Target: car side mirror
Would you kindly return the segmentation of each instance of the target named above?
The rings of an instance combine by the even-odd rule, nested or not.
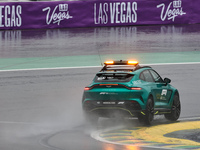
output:
[[[171,80],[168,78],[164,78],[164,84],[165,82],[167,86],[168,83],[171,83]]]

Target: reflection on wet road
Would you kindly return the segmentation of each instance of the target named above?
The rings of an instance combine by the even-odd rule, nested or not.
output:
[[[199,44],[200,34],[199,25],[185,25],[181,26],[141,26],[94,28],[57,29],[51,30],[16,30],[0,31],[0,70],[20,69],[39,68],[52,68],[63,67],[86,66],[98,66],[107,59],[128,59],[133,58],[138,60],[141,64],[160,63],[199,62],[200,54],[200,42]]]
[[[57,57],[61,56],[84,55],[91,55],[118,54],[123,54],[159,52],[174,52],[195,51],[199,51],[200,43],[199,44],[200,34],[199,25],[185,25],[181,26],[179,25],[177,26],[140,26],[118,27],[89,28],[60,29],[48,30],[14,30],[0,31],[0,58],[13,58],[36,57]]]

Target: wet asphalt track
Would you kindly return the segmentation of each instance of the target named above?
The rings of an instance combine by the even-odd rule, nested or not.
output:
[[[117,150],[124,150],[131,149],[130,147],[102,143],[90,138],[90,133],[97,129],[87,128],[82,117],[81,106],[81,98],[83,89],[92,79],[99,68],[91,68],[89,69],[75,69],[28,71],[0,72],[0,89],[1,93],[0,110],[0,149],[7,150],[13,149],[16,150],[33,150],[37,149],[44,150],[49,150],[53,149],[58,150],[89,150],[108,150],[112,149]],[[86,29],[49,30],[19,31],[0,31],[0,38],[2,42],[0,44],[0,58],[6,58],[37,57],[52,57],[82,55],[108,54],[156,52],[189,51],[199,51],[199,41],[200,37],[199,33],[199,25],[193,25],[191,26],[176,26],[134,27]],[[199,117],[200,112],[199,107],[199,94],[200,78],[199,74],[200,64],[191,65],[175,65],[153,66],[163,77],[168,77],[172,79],[172,84],[179,89],[182,103],[182,109],[181,118]],[[99,124],[98,129],[109,128],[117,124],[107,120],[101,120]],[[163,118],[159,118],[155,121],[163,123]],[[150,149],[152,148],[140,148],[132,147],[132,149]],[[138,126],[137,121],[131,125]]]

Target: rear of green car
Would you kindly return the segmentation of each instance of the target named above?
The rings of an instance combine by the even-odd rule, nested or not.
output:
[[[99,73],[97,73],[93,81],[89,86],[85,87],[82,100],[82,107],[88,121],[96,123],[99,117],[116,118],[122,118],[137,117],[140,122],[145,122],[145,124],[150,124],[153,119],[153,115],[164,114],[166,119],[170,120],[175,121],[179,118],[181,109],[180,105],[180,101],[179,97],[178,90],[174,88],[169,84],[171,80],[167,78],[163,80],[156,71],[149,67],[141,67],[137,63],[130,68],[125,68],[130,66],[126,61],[109,62],[108,63],[113,63],[111,68],[106,64]],[[116,68],[112,66],[121,64],[122,68]]]
[[[135,74],[127,72],[128,73],[122,73],[110,72],[108,73],[98,73],[95,78],[93,82],[90,86],[86,87],[84,91],[82,103],[83,103],[83,110],[87,113],[91,113],[99,117],[121,117],[119,116],[127,117],[131,117],[138,116],[138,115],[144,107],[144,100],[141,95],[145,92],[144,91],[141,87],[134,87],[134,78]]]

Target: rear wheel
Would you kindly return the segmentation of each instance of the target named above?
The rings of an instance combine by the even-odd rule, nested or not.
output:
[[[140,123],[144,123],[146,125],[150,125],[153,120],[154,116],[154,105],[153,98],[151,97],[149,97],[147,103],[145,113],[145,115],[140,114],[138,115],[138,119]]]
[[[145,115],[146,114],[144,117],[144,122],[146,125],[150,125],[153,120],[154,116],[154,105],[153,100],[150,96],[147,102],[146,111]]]
[[[179,95],[178,93],[175,93],[172,106],[171,111],[171,113],[167,114],[165,114],[165,118],[172,121],[175,121],[179,118],[181,110],[181,105]]]

